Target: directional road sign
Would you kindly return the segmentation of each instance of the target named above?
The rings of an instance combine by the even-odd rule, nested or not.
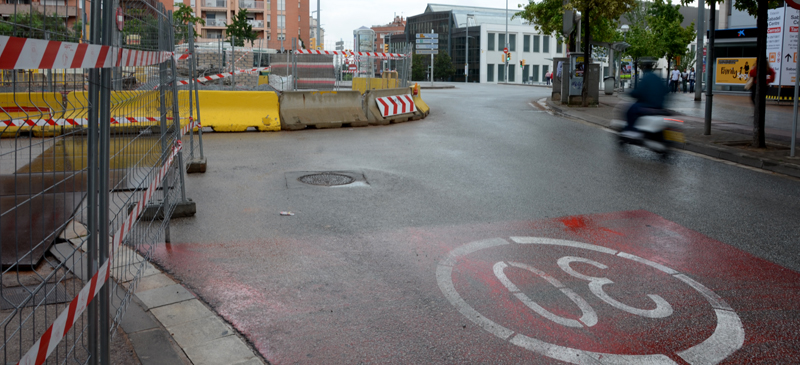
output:
[[[438,49],[438,44],[417,44],[416,47],[418,49]]]
[[[438,50],[417,50],[416,53],[422,55],[436,55],[438,54]]]
[[[433,39],[416,39],[416,43],[419,44],[437,44],[439,43],[439,39],[437,38]]]
[[[436,33],[417,33],[416,36],[416,38],[439,38],[439,35]]]

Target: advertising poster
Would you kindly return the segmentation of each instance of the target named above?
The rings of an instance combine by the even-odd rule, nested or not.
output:
[[[620,79],[623,80],[627,80],[631,79],[633,64],[632,60],[630,57],[626,57],[621,60],[620,67]]]
[[[718,85],[745,85],[747,81],[749,72],[752,68],[756,61],[756,58],[717,58],[716,73],[715,80]]]
[[[783,28],[785,24],[784,19],[785,8],[769,9],[768,12],[767,50],[767,59],[771,67],[775,70],[776,74],[775,82],[770,85],[778,85],[781,78],[781,62],[783,54]]]
[[[786,11],[784,17],[784,31],[780,74],[776,77],[782,86],[794,86],[797,72],[797,60],[798,30],[800,19],[800,11],[792,8],[786,7]],[[777,71],[777,67],[773,66]]]

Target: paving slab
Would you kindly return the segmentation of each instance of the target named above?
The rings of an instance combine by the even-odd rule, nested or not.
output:
[[[144,331],[129,334],[129,338],[133,345],[137,356],[143,365],[163,365],[192,364],[184,359],[182,359],[172,346],[168,332],[158,329],[152,330]]]
[[[193,347],[205,344],[234,334],[233,329],[213,314],[207,317],[166,328],[178,344],[183,348]]]
[[[183,349],[194,365],[208,365],[250,363],[250,361],[256,360],[251,364],[264,364],[253,352],[242,340],[235,336],[229,336],[215,341],[214,346],[197,346]]]
[[[214,313],[198,300],[195,299],[152,309],[151,312],[165,327],[170,328],[178,325],[214,315]]]
[[[195,299],[194,295],[188,291],[180,284],[175,284],[168,286],[154,289],[137,293],[136,295],[142,302],[147,310],[188,300]]]
[[[135,290],[138,292],[142,292],[150,290],[164,287],[176,284],[176,282],[166,275],[161,273],[153,275],[146,276],[137,281]],[[122,285],[127,288],[130,286],[131,282],[128,282]]]

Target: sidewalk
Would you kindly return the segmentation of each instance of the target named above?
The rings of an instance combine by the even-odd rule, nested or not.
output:
[[[693,94],[679,94],[672,94],[668,107],[681,115],[677,118],[684,121],[686,143],[678,148],[749,166],[800,178],[800,157],[789,158],[793,109],[791,105],[768,104],[766,116],[766,129],[767,149],[756,149],[749,147],[753,135],[752,118],[753,113],[752,104],[748,95],[714,95],[711,135],[703,135],[704,129],[705,101],[695,102]],[[586,108],[568,106],[547,99],[546,105],[560,115],[608,127],[612,119],[621,119],[620,112],[632,99],[615,94],[613,95],[600,95],[599,106]]]

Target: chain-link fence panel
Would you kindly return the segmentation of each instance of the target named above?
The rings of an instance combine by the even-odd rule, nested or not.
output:
[[[3,334],[0,350],[1,363],[87,363],[95,359],[108,364],[110,341],[130,302],[139,278],[152,272],[148,259],[156,246],[168,239],[168,225],[174,211],[190,202],[185,196],[184,163],[193,159],[192,150],[202,157],[202,145],[195,129],[196,99],[192,99],[192,83],[178,83],[177,63],[182,54],[173,54],[175,40],[171,14],[156,0],[120,2],[124,24],[119,31],[115,5],[86,2],[91,11],[92,34],[87,34],[82,9],[34,4],[14,5],[15,13],[8,21],[0,21],[0,67],[3,73],[0,95],[0,260],[3,266],[0,281],[0,315]]]

